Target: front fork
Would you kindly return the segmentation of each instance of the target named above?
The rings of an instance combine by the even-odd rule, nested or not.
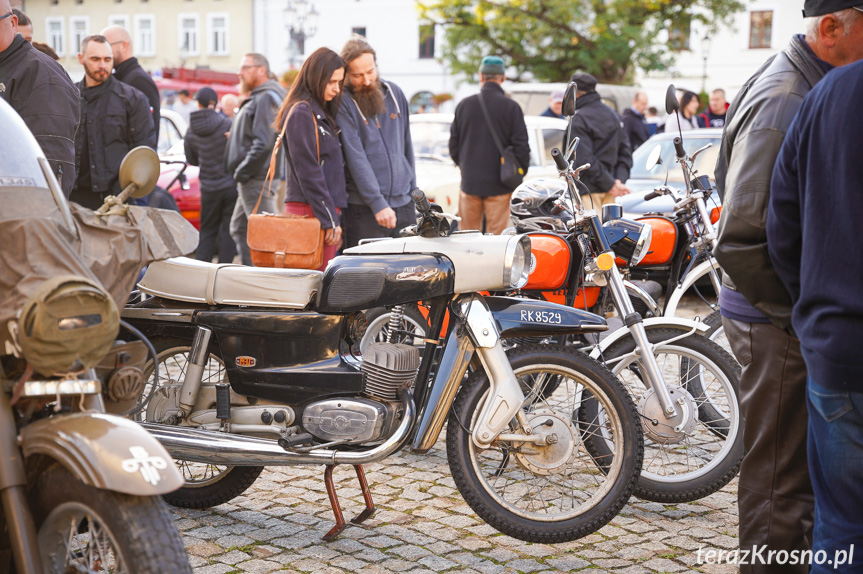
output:
[[[673,400],[670,394],[653,352],[653,348],[650,344],[643,323],[643,318],[635,310],[629,297],[622,277],[617,267],[613,265],[605,272],[615,305],[625,325],[632,335],[636,346],[636,355],[643,370],[643,375],[650,388],[655,392],[665,417],[671,419],[677,415]]]

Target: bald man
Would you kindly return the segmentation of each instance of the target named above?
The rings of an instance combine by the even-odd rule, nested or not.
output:
[[[156,141],[158,141],[160,122],[160,95],[156,84],[146,71],[142,68],[133,54],[131,38],[127,30],[120,26],[114,25],[103,29],[100,35],[105,37],[109,42],[112,48],[114,63],[114,78],[139,90],[145,95],[149,103],[156,133]]]

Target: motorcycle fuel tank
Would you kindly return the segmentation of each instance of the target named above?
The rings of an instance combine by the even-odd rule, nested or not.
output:
[[[531,242],[531,251],[530,274],[524,289],[529,290],[539,289],[544,290],[555,290],[560,288],[565,284],[570,267],[571,259],[571,251],[568,241],[554,234],[538,233],[531,233],[527,235]]]
[[[343,313],[424,300],[454,293],[454,267],[451,261],[445,257],[437,255],[409,254],[387,254],[385,255],[341,256],[332,260],[325,271],[316,308],[320,313]]]

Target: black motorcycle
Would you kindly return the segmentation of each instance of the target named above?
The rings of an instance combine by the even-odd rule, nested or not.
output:
[[[585,311],[541,301],[480,295],[480,291],[517,289],[527,281],[531,242],[525,236],[486,236],[474,231],[449,234],[449,220],[416,189],[414,197],[420,218],[407,237],[373,241],[348,250],[330,263],[325,272],[209,264],[181,258],[151,265],[139,288],[150,297],[126,308],[122,315],[155,342],[164,378],[152,379],[142,400],[144,425],[170,452],[184,473],[186,487],[165,497],[173,505],[200,508],[226,502],[247,489],[265,466],[321,464],[337,524],[324,538],[331,541],[345,526],[332,481],[332,468],[341,463],[355,466],[367,507],[354,522],[361,522],[375,510],[361,465],[382,459],[406,447],[421,454],[431,449],[448,421],[446,447],[456,487],[479,516],[500,531],[525,541],[564,542],[590,534],[612,519],[630,496],[642,464],[643,440],[635,406],[618,380],[602,365],[576,351],[550,346],[524,346],[507,353],[501,345],[501,337],[596,332],[607,328],[604,319]],[[382,340],[359,349],[366,327],[363,309],[421,302],[429,306],[430,320],[422,348]],[[584,447],[587,437],[602,435],[610,447],[600,455]]]

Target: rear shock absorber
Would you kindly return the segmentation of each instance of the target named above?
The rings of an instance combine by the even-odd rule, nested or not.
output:
[[[388,336],[387,341],[390,343],[394,343],[398,342],[396,333],[399,329],[404,315],[403,305],[397,305],[392,308],[388,324]]]

